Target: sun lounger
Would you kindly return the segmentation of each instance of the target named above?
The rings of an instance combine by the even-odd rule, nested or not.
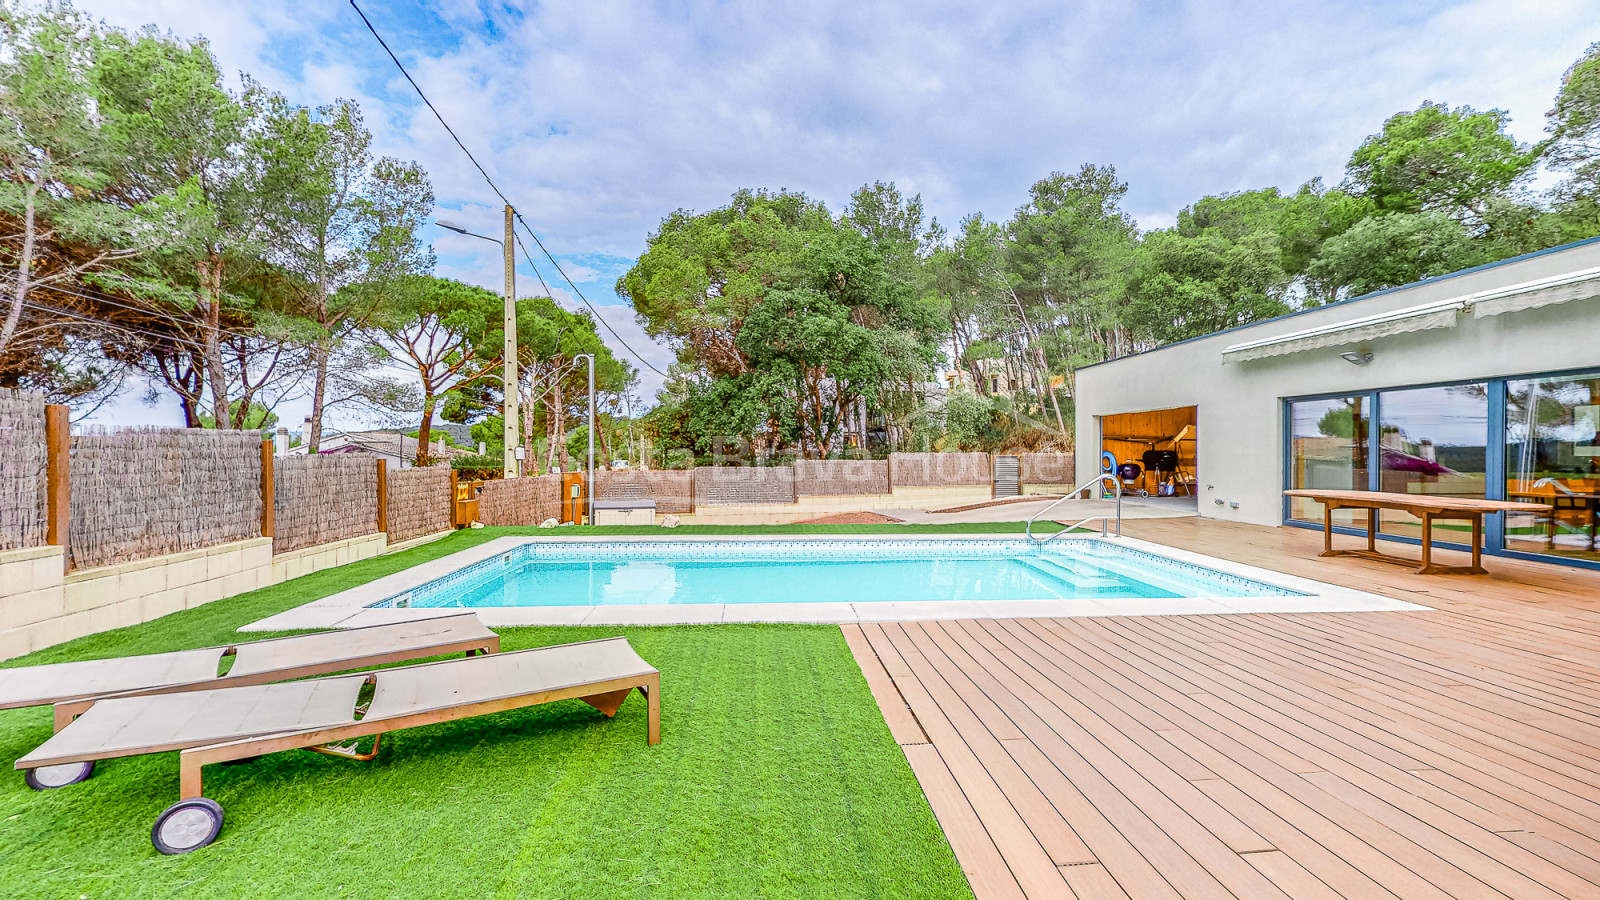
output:
[[[185,853],[211,843],[222,826],[222,807],[202,795],[202,766],[301,747],[362,759],[375,755],[377,737],[388,732],[573,698],[581,699],[610,718],[634,688],[648,698],[648,744],[660,742],[660,675],[621,637],[284,683],[104,699],[14,764],[33,773],[93,764],[95,760],[180,750],[180,800],[162,813],[152,829],[152,841],[162,853]],[[369,736],[376,738],[371,753],[357,754],[353,745],[329,747],[337,742],[354,742]],[[31,778],[29,784],[43,788],[73,783],[57,777]],[[365,687],[371,686],[370,701],[360,704]]]
[[[474,613],[448,616],[167,653],[0,669],[0,709],[56,704],[55,727],[58,731],[106,695],[150,694],[268,683],[454,653],[496,652],[500,638],[482,624]]]

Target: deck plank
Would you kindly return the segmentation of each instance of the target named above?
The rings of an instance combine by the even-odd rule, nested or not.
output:
[[[1458,897],[1575,898],[1600,896],[1600,573],[1491,557],[1489,576],[1429,577],[1354,557],[1321,559],[1318,533],[1191,519],[1127,522],[1133,536],[1295,575],[1344,584],[1431,607],[1419,612],[1260,614],[882,623],[845,626],[845,638],[980,900],[995,897],[1213,898]]]
[[[847,624],[842,627],[846,642],[863,674],[865,679],[893,737],[901,746],[929,743],[928,739],[904,698],[884,667],[859,625]]]
[[[929,800],[936,817],[979,900],[1023,900],[1024,894],[984,826],[935,748],[927,743],[903,747],[912,769]]]

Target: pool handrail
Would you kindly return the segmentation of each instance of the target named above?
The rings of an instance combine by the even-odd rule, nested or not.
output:
[[[1122,484],[1115,474],[1110,472],[1102,472],[1094,478],[1074,488],[1033,515],[1028,521],[1025,530],[1025,537],[1041,545],[1097,519],[1102,523],[1102,537],[1106,536],[1109,517],[1103,514],[1091,515],[1042,539],[1033,536],[1031,530],[1035,521],[1066,500],[1072,499],[1081,492],[1091,487],[1098,487],[1101,482],[1109,480],[1115,489],[1115,533],[1119,538],[1122,533]]]

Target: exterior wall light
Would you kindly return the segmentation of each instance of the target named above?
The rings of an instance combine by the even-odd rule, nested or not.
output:
[[[1372,352],[1347,351],[1341,354],[1341,358],[1352,364],[1359,366],[1365,365],[1371,362],[1373,358]]]

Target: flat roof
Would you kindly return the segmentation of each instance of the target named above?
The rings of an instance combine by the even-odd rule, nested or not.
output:
[[[1173,342],[1146,350],[1131,353],[1079,367],[1074,371],[1080,371],[1123,360],[1158,352],[1187,343],[1244,330],[1310,313],[1353,304],[1421,286],[1488,270],[1518,262],[1553,254],[1600,242],[1600,235],[1440,275],[1319,306],[1305,308],[1274,317]]]

